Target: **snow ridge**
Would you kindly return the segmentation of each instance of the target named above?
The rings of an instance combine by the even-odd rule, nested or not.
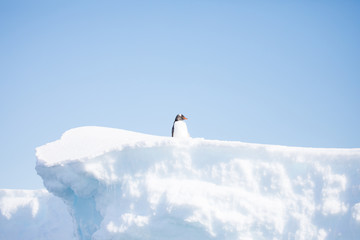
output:
[[[60,140],[37,148],[37,172],[43,178],[45,187],[51,192],[64,200],[68,207],[76,225],[78,239],[104,240],[109,239],[197,239],[339,239],[356,239],[360,232],[360,149],[318,149],[289,147],[198,139],[194,138],[180,139],[147,135],[123,130],[97,127],[83,127],[67,131]]]

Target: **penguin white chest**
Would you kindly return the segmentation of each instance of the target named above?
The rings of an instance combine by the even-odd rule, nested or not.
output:
[[[174,124],[174,132],[173,137],[182,138],[190,137],[190,135],[189,135],[186,123],[183,121],[175,121]]]

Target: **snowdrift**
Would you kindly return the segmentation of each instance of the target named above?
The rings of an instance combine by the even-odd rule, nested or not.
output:
[[[74,239],[74,227],[72,219],[66,208],[66,207],[62,200],[54,196],[45,190],[18,190],[2,189],[0,192],[0,239],[5,240],[60,240]]]
[[[83,240],[132,239],[174,240],[229,239],[357,239],[360,234],[360,149],[316,149],[278,146],[198,139],[180,139],[147,135],[123,130],[97,127],[83,127],[69,130],[59,140],[37,148],[37,172],[42,177],[47,190],[64,200],[74,221],[76,238]]]

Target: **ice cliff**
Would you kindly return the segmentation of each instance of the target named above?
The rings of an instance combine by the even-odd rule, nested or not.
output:
[[[36,169],[48,191],[61,198],[66,204],[75,224],[75,237],[82,240],[139,239],[169,240],[234,239],[357,239],[360,234],[360,149],[319,149],[253,144],[192,138],[180,139],[147,135],[123,130],[97,127],[83,127],[67,131],[59,140],[47,144],[36,149],[37,161]]]

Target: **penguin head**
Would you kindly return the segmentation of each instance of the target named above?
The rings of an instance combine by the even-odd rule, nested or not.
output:
[[[180,121],[188,119],[189,118],[187,118],[183,115],[182,114],[178,114],[175,119],[175,121]]]

